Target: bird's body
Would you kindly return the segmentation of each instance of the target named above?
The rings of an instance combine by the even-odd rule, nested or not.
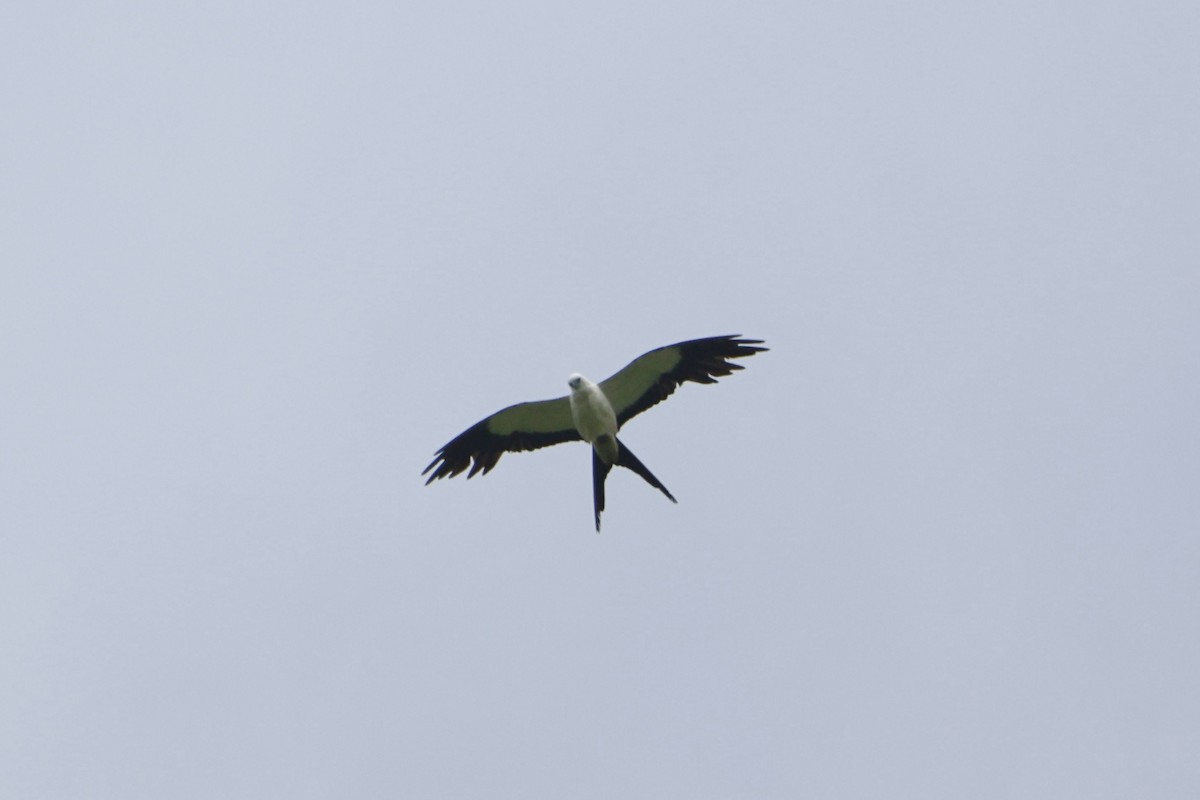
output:
[[[629,468],[675,503],[675,498],[616,436],[626,421],[666,398],[683,382],[710,383],[743,367],[725,359],[746,357],[765,350],[759,341],[731,335],[683,342],[647,352],[598,385],[575,373],[568,379],[571,395],[550,400],[517,404],[503,409],[476,424],[441,448],[422,474],[432,472],[426,483],[469,470],[467,477],[490,471],[504,452],[529,450],[579,439],[592,446],[595,526],[598,532],[605,503],[605,479],[614,465]]]
[[[589,443],[607,464],[612,465],[617,461],[616,437],[618,426],[615,413],[610,402],[599,386],[580,375],[574,374],[567,380],[571,391],[569,397],[572,419],[577,431],[585,442]]]

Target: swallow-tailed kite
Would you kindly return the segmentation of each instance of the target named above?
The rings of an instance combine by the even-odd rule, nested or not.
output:
[[[726,359],[747,357],[766,350],[761,340],[743,339],[738,334],[685,341],[647,352],[598,385],[575,373],[568,378],[571,395],[553,399],[512,405],[479,422],[443,446],[421,474],[431,473],[426,485],[437,479],[453,477],[469,469],[467,477],[491,471],[505,451],[525,451],[580,439],[592,445],[594,508],[596,530],[600,531],[600,516],[605,506],[604,482],[613,465],[629,468],[673,502],[678,502],[663,485],[617,437],[618,430],[630,419],[670,396],[686,380],[707,385],[744,367]]]

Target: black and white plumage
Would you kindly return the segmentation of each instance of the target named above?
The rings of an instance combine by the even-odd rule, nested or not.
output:
[[[507,407],[472,426],[440,449],[421,475],[429,474],[426,485],[440,478],[451,478],[465,471],[469,477],[492,470],[504,452],[526,451],[566,442],[583,440],[592,446],[595,529],[600,530],[600,517],[605,505],[604,482],[613,465],[629,468],[675,503],[675,498],[616,436],[625,422],[667,398],[684,382],[710,384],[744,367],[728,360],[750,356],[767,350],[761,340],[741,338],[735,334],[687,341],[650,350],[598,385],[575,373],[567,380],[572,394],[551,400],[521,403]]]

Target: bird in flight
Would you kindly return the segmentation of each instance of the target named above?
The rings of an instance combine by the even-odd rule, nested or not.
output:
[[[616,436],[627,421],[667,398],[685,381],[709,385],[743,367],[728,360],[747,357],[766,350],[762,340],[740,338],[740,334],[690,340],[654,349],[638,357],[598,385],[579,374],[569,376],[570,395],[553,399],[511,405],[478,422],[443,446],[421,474],[430,474],[426,484],[467,471],[467,478],[492,470],[504,452],[526,451],[566,442],[583,440],[592,446],[594,516],[597,533],[605,503],[605,480],[614,465],[630,469],[673,502],[677,502],[668,490]]]

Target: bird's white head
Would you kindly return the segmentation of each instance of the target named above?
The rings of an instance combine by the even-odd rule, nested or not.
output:
[[[577,373],[571,374],[568,379],[568,385],[573,391],[580,389],[583,385],[585,380],[583,376]]]

